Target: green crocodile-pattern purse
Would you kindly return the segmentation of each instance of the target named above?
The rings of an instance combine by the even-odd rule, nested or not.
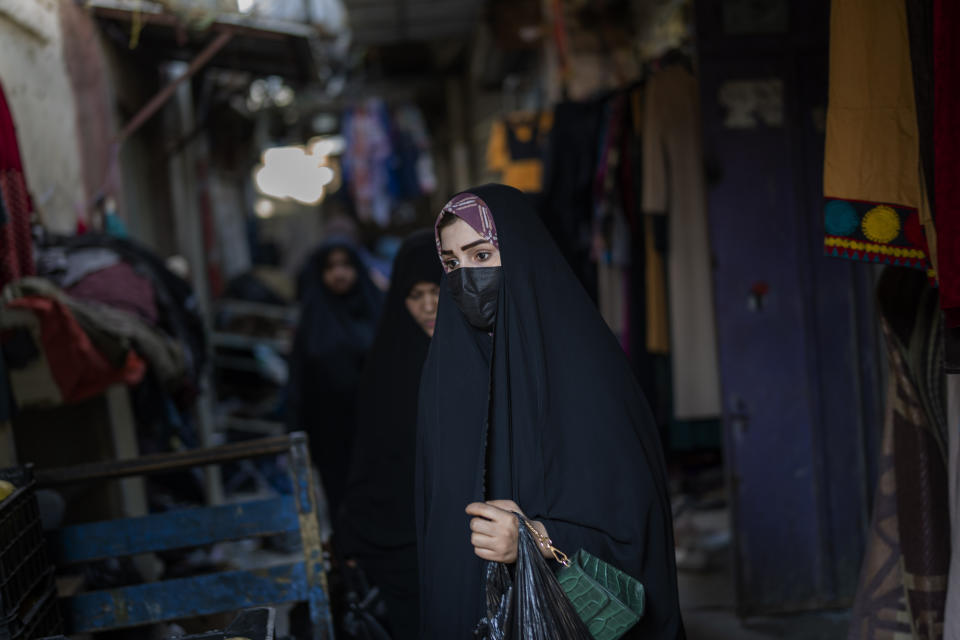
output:
[[[560,566],[556,575],[559,584],[595,640],[617,640],[638,623],[644,613],[645,603],[645,593],[643,585],[633,577],[581,549],[571,558],[555,547],[549,539],[543,536],[521,515],[517,514],[519,520],[534,535],[542,548],[550,551]]]
[[[569,564],[560,568],[557,574],[558,581],[580,617],[587,625],[595,640],[617,640],[638,623],[644,612],[645,594],[643,585],[632,577],[581,549],[570,559]]]

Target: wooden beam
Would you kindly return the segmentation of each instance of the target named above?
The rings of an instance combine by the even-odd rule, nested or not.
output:
[[[69,526],[47,534],[56,564],[63,565],[94,561],[109,558],[200,546],[225,541],[259,537],[298,531],[300,527],[296,504],[292,495],[282,497],[204,508],[190,508],[139,517]]]
[[[241,442],[205,449],[197,449],[169,454],[155,454],[143,456],[134,460],[110,461],[44,470],[37,470],[35,474],[39,485],[47,487],[82,482],[121,478],[139,475],[148,475],[260,457],[276,455],[288,452],[293,445],[301,441],[306,441],[306,435],[298,432],[285,436],[279,436]]]
[[[68,630],[71,634],[134,627],[156,622],[183,619],[256,607],[266,603],[281,604],[304,601],[312,595],[326,603],[326,595],[320,588],[313,594],[309,593],[304,564],[300,562],[261,570],[224,572],[87,593],[61,600],[61,610],[67,619]]]

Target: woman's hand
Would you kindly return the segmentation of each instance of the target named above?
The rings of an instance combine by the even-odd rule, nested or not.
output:
[[[477,556],[485,560],[510,564],[516,562],[518,543],[518,522],[514,513],[525,515],[515,502],[508,500],[494,500],[483,503],[473,503],[467,506],[466,513],[474,517],[470,520],[471,542]],[[546,537],[546,530],[540,522],[532,522],[533,526]]]

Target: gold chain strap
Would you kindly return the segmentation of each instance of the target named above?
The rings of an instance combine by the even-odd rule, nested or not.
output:
[[[541,549],[548,550],[553,556],[556,561],[565,567],[569,567],[571,563],[567,555],[552,544],[552,540],[542,534],[525,518],[520,518],[526,527],[537,540]]]

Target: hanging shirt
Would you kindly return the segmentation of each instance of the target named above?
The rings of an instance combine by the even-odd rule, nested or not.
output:
[[[960,187],[957,178],[960,171],[960,133],[956,126],[957,113],[960,108],[960,89],[956,84],[960,67],[960,44],[955,36],[960,25],[960,6],[948,0],[935,0],[934,5],[934,74],[935,94],[933,130],[937,132],[934,141],[934,197],[937,216],[936,236],[940,249],[939,277],[941,293],[941,307],[946,313],[947,326],[953,330],[960,325]],[[954,369],[960,364],[950,358],[949,366]],[[951,332],[947,339],[956,342],[955,332]]]
[[[659,72],[648,81],[643,132],[644,153],[643,208],[646,214],[666,214],[668,221],[668,251],[667,260],[670,326],[673,360],[674,412],[678,420],[715,418],[721,414],[721,403],[710,250],[701,141],[701,129],[697,81],[684,66],[674,65]]]
[[[487,168],[492,171],[501,173],[501,182],[526,192],[537,193],[542,190],[543,174],[543,153],[553,122],[553,114],[549,110],[538,114],[515,114],[492,124],[487,151]]]
[[[0,288],[11,282],[35,273],[30,225],[30,218],[33,208],[22,165],[15,126],[1,86],[0,87],[0,213]]]

